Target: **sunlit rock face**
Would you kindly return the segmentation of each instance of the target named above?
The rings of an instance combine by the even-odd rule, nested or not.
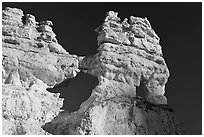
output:
[[[96,55],[89,57],[85,57],[81,62],[81,67],[86,68],[88,73],[98,77],[99,81],[99,85],[93,90],[93,95],[97,95],[98,97],[103,99],[108,98],[115,97],[123,95],[125,96],[136,97],[136,86],[145,85],[146,89],[144,92],[146,93],[146,100],[152,103],[157,104],[167,104],[167,100],[164,95],[165,91],[165,85],[169,76],[169,72],[166,64],[162,56],[161,46],[159,44],[159,38],[151,27],[151,26],[147,18],[143,18],[135,17],[131,16],[128,20],[121,21],[116,12],[111,11],[108,12],[104,22],[101,26],[96,29],[98,33],[98,42],[99,46],[98,51],[99,51]]]
[[[52,23],[51,21],[36,22],[34,16],[29,14],[24,15],[22,10],[14,8],[7,8],[2,11],[2,113],[3,117],[2,122],[3,134],[9,134],[7,135],[16,134],[49,134],[40,127],[50,121],[61,111],[60,109],[63,105],[63,99],[59,97],[60,93],[51,93],[46,90],[49,87],[51,87],[67,78],[75,77],[79,71],[78,66],[78,59],[76,55],[71,55],[63,49],[61,45],[57,41],[51,27]]]
[[[91,107],[87,110],[83,114],[78,111],[78,112],[69,113],[65,111],[61,113],[50,122],[46,123],[43,127],[46,131],[52,134],[57,135],[118,135],[176,135],[185,134],[184,129],[181,123],[177,119],[172,109],[165,105],[155,105],[146,101],[141,98],[137,97],[127,97],[122,96],[113,98],[101,101],[93,102]]]
[[[101,102],[99,102],[89,109],[85,114],[81,121],[79,128],[79,133],[85,135],[155,135],[160,134],[164,135],[173,134],[184,134],[183,129],[181,124],[177,120],[174,113],[172,111],[168,106],[164,105],[154,105],[147,102],[139,98],[117,97],[118,98],[114,98]]]
[[[161,46],[159,44],[159,38],[152,29],[148,20],[131,16],[129,20],[125,19],[122,23],[116,12],[111,11],[108,12],[104,22],[101,26],[96,29],[98,33],[98,44],[99,46],[97,54],[84,57],[79,60],[79,66],[83,71],[92,75],[98,77],[99,84],[92,90],[92,94],[87,101],[83,102],[79,110],[73,113],[68,113],[64,112],[59,115],[52,121],[42,127],[51,134],[70,134],[93,135],[132,135],[165,134],[185,134],[182,125],[178,122],[174,113],[171,108],[168,107],[166,97],[164,96],[165,90],[164,88],[169,76],[169,72],[166,64],[162,56]],[[142,85],[145,87],[143,93],[144,91],[147,99],[143,99],[137,96],[136,87]]]
[[[22,10],[14,8],[6,8],[2,13],[2,126],[3,134],[12,135],[22,134],[25,135],[46,135],[50,134],[57,135],[76,135],[126,135],[161,134],[184,134],[183,126],[178,122],[173,111],[167,104],[167,100],[164,95],[165,91],[165,85],[169,76],[169,72],[166,64],[162,56],[162,52],[158,37],[152,28],[147,18],[131,17],[123,21],[118,17],[118,13],[112,11],[108,12],[103,24],[96,29],[98,36],[98,53],[94,55],[90,55],[83,57],[69,54],[58,42],[55,34],[52,30],[53,25],[52,21],[45,21],[37,22],[32,14],[24,14]],[[93,89],[90,98],[82,103],[78,111],[72,112],[62,111],[63,99],[59,97],[60,93],[51,93],[46,89],[51,88],[65,80],[75,77],[81,71],[90,74],[98,78],[99,84]],[[143,84],[146,98],[138,97],[136,89]]]

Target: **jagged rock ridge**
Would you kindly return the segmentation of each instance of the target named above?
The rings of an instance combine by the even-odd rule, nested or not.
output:
[[[162,52],[158,37],[152,28],[147,18],[132,17],[121,22],[120,18],[117,15],[118,13],[112,11],[108,12],[103,24],[96,29],[99,48],[97,54],[90,56],[82,57],[74,55],[70,55],[58,42],[52,29],[53,22],[49,21],[36,22],[34,16],[29,14],[24,15],[20,9],[12,8],[7,8],[3,10],[2,23],[2,45],[3,57],[2,66],[3,76],[2,81],[3,85],[2,90],[3,98],[3,134],[80,134],[84,135],[87,134],[91,135],[100,134],[184,134],[183,127],[177,120],[175,115],[168,106],[164,88],[169,76],[169,72],[166,64],[162,56]],[[57,83],[61,82],[65,79],[75,77],[80,70],[97,77],[100,83],[92,90],[92,94],[88,100],[83,103],[78,111],[70,113],[60,110],[63,99],[59,98],[59,94],[49,92],[45,89],[51,88]],[[136,87],[142,84],[145,86],[146,101],[136,96]]]

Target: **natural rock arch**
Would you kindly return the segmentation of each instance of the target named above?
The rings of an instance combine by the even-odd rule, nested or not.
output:
[[[49,91],[55,93],[60,93],[60,97],[65,99],[64,100],[63,102],[63,106],[61,109],[65,110],[69,112],[73,112],[78,110],[81,104],[89,98],[92,92],[92,89],[94,89],[98,83],[98,79],[90,74],[84,73],[82,71],[78,73],[76,77],[69,79],[65,80],[62,82],[56,85],[52,88],[46,89]]]
[[[151,27],[147,18],[132,17],[121,22],[118,13],[112,11],[108,12],[103,24],[96,31],[98,34],[98,53],[90,56],[79,56],[69,54],[58,42],[51,26],[53,25],[51,21],[43,21],[38,23],[33,15],[28,14],[24,15],[22,10],[15,8],[7,8],[3,10],[2,19],[2,51],[3,55],[2,62],[2,92],[3,134],[34,134],[38,135],[57,134],[88,134],[92,135],[101,134],[183,134],[182,126],[180,125],[171,109],[167,106],[167,101],[164,95],[164,88],[169,76],[169,72],[166,64],[162,56],[161,47],[159,43],[159,38]],[[138,98],[136,93],[141,91],[142,83],[147,91],[146,100]],[[63,102],[62,95],[65,99],[63,109],[68,110],[69,112],[61,110]],[[79,81],[86,83],[84,87],[80,86]],[[60,88],[67,90],[62,92]],[[88,92],[83,95],[85,89]],[[61,95],[56,93],[61,91]],[[73,104],[76,107],[72,108]],[[64,94],[68,93],[72,95]]]

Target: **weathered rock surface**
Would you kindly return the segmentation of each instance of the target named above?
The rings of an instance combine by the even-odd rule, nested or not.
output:
[[[51,134],[71,134],[94,135],[106,134],[117,135],[128,134],[132,135],[159,134],[185,134],[182,126],[176,119],[175,115],[169,107],[168,107],[164,89],[166,83],[169,76],[169,72],[166,64],[162,56],[161,46],[159,44],[159,38],[152,29],[148,20],[131,16],[128,24],[127,19],[120,23],[120,18],[117,17],[117,13],[111,11],[107,13],[107,16],[103,25],[96,29],[98,33],[98,42],[99,46],[97,55],[87,56],[79,60],[79,68],[94,76],[98,77],[99,83],[93,90],[89,99],[83,103],[78,111],[71,114],[64,112],[59,115],[52,121],[42,127]],[[142,83],[146,89],[145,92],[147,101],[145,101],[140,98],[136,97],[136,87],[141,85]]]
[[[38,23],[33,15],[28,14],[24,16],[22,10],[14,8],[7,8],[3,10],[2,21],[2,60],[2,92],[3,130],[3,134],[49,134],[40,127],[54,118],[61,111],[60,109],[63,105],[63,99],[59,97],[59,93],[55,94],[51,93],[46,90],[48,87],[52,87],[57,83],[61,82],[65,79],[75,77],[80,70],[78,68],[78,57],[75,55],[71,55],[63,49],[61,45],[57,41],[51,27],[52,23],[51,21],[46,21]]]
[[[81,62],[81,67],[87,69],[87,72],[99,78],[99,85],[94,89],[93,94],[97,94],[101,98],[107,98],[119,96],[124,95],[133,97],[136,96],[136,86],[140,86],[140,84],[144,84],[146,87],[146,100],[155,104],[167,104],[167,100],[164,95],[165,91],[165,85],[169,76],[169,72],[166,64],[162,56],[161,46],[159,44],[159,37],[155,33],[151,27],[149,21],[145,18],[146,19],[131,16],[128,22],[126,18],[121,24],[119,16],[118,18],[116,12],[111,11],[107,13],[107,16],[103,25],[96,29],[98,33],[98,42],[99,46],[97,54],[91,57],[85,57]]]
[[[43,134],[48,134],[40,127],[45,123],[46,123],[50,121],[60,112],[60,108],[61,108],[63,104],[62,103],[63,99],[59,98],[59,94],[55,94],[47,92],[46,90],[42,88],[38,89],[26,90],[25,88],[18,86],[10,84],[5,84],[2,88],[2,110],[3,120],[2,118],[3,126],[3,134],[12,135],[17,135],[21,134],[22,135],[26,134],[28,135]]]
[[[38,23],[33,15],[28,14],[24,15],[20,9],[12,8],[6,8],[2,13],[2,54],[2,88],[3,134],[52,134],[56,135],[63,134],[95,135],[104,134],[142,134],[185,134],[182,125],[178,122],[174,113],[171,108],[167,105],[167,100],[164,95],[165,91],[165,85],[169,76],[169,72],[166,64],[162,56],[162,52],[158,37],[152,28],[147,18],[132,17],[121,22],[116,12],[112,11],[108,12],[103,24],[96,29],[99,48],[97,54],[84,57],[69,54],[58,42],[52,29],[53,23],[50,21],[42,21]],[[59,98],[59,94],[49,92],[45,89],[50,88],[66,79],[75,77],[80,70],[92,75],[98,77],[99,84],[92,90],[92,94],[86,102],[82,103],[78,111],[72,113],[60,110],[63,104],[63,99]],[[137,87],[143,85],[145,88],[146,100],[137,97]]]
[[[45,125],[43,128],[50,133],[55,135],[59,134],[63,135],[67,134],[68,135],[79,135],[77,134],[84,135],[154,135],[161,134],[159,135],[180,134],[184,134],[184,130],[182,125],[178,121],[172,109],[165,105],[156,105],[149,103],[138,97],[131,98],[122,96],[120,97],[116,97],[101,101],[95,102],[91,105],[94,105],[88,109],[83,115],[78,112],[71,113],[65,112],[60,113],[55,119]]]

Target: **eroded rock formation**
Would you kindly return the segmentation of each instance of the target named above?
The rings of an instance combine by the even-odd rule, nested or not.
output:
[[[116,12],[111,11],[107,13],[107,16],[103,25],[96,29],[98,33],[98,45],[99,43],[98,53],[92,57],[85,57],[81,63],[81,67],[87,69],[89,73],[93,75],[98,77],[99,81],[99,85],[94,89],[93,94],[96,94],[102,98],[107,98],[120,96],[122,95],[134,97],[136,96],[136,86],[140,86],[140,84],[144,84],[146,87],[146,100],[155,104],[167,104],[167,100],[164,95],[165,91],[165,85],[169,76],[169,72],[166,64],[162,56],[161,46],[159,44],[159,38],[152,29],[148,20],[137,17],[130,16],[129,22],[126,18],[121,24],[119,16],[118,18]]]
[[[147,18],[131,17],[123,21],[118,17],[117,13],[112,11],[108,12],[103,24],[96,29],[98,36],[98,54],[82,57],[74,55],[70,55],[58,42],[52,29],[53,23],[50,21],[43,21],[38,23],[33,15],[29,14],[24,15],[20,9],[12,8],[7,8],[3,10],[2,21],[2,57],[2,88],[3,134],[79,134],[83,135],[112,134],[184,134],[182,125],[178,122],[174,113],[171,108],[167,105],[167,100],[164,95],[165,91],[165,85],[169,76],[169,72],[166,64],[162,56],[162,52],[158,37],[152,28]],[[50,88],[66,79],[75,77],[81,70],[94,76],[98,77],[99,84],[92,90],[92,93],[88,100],[82,103],[79,110],[71,113],[61,110],[63,103],[63,99],[59,97],[59,93],[50,93],[45,89]],[[144,85],[144,91],[146,96],[145,100],[137,96],[136,86]]]
[[[62,47],[57,41],[51,27],[52,23],[51,21],[36,22],[34,16],[29,14],[24,15],[22,10],[14,8],[6,8],[2,13],[2,54],[2,94],[3,134],[48,134],[40,127],[43,125],[53,119],[61,110],[60,109],[63,105],[63,99],[59,97],[59,93],[50,93],[45,89],[53,87],[56,83],[60,83],[65,79],[75,77],[80,70],[78,68],[78,57],[74,55],[71,55],[62,48]]]

